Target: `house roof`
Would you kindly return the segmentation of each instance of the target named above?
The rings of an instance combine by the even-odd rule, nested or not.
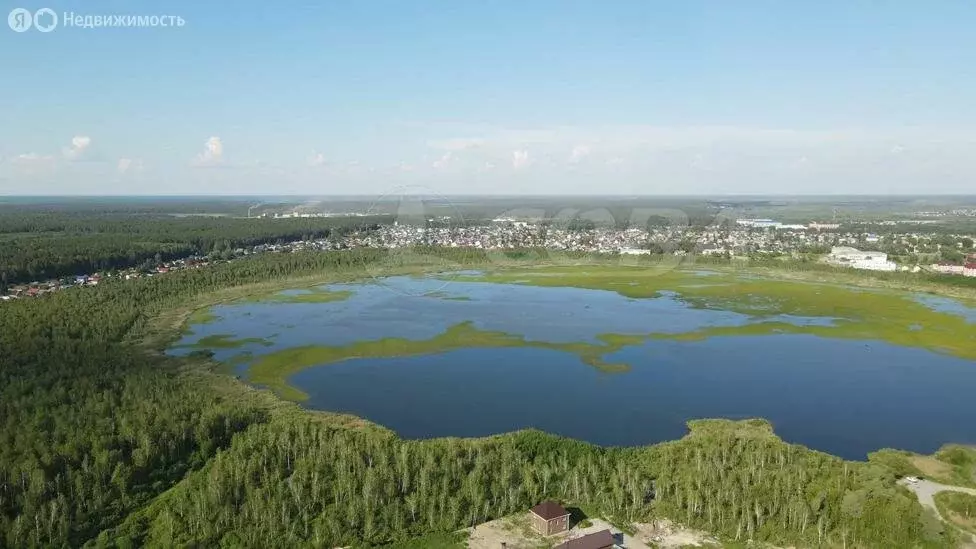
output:
[[[571,514],[566,509],[554,501],[545,501],[531,508],[531,512],[536,515],[545,520],[550,520]]]
[[[600,531],[568,541],[556,547],[556,549],[603,549],[614,546],[615,541],[609,529]]]

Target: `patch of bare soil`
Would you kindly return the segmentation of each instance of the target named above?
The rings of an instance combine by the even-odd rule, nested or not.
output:
[[[642,523],[634,524],[638,538],[663,549],[673,549],[691,546],[703,547],[712,546],[720,546],[720,542],[707,533],[682,526],[667,519],[660,519],[650,523]]]
[[[509,549],[537,549],[545,547],[551,547],[551,543],[530,528],[528,516],[518,516],[506,517],[477,525],[468,529],[469,535],[467,542],[470,549],[498,549],[502,547]]]

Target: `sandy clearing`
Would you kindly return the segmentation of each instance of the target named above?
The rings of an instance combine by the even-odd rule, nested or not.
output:
[[[704,547],[721,545],[718,541],[706,533],[687,528],[666,519],[657,520],[651,523],[638,523],[633,525],[634,535],[627,534],[602,519],[589,519],[589,525],[585,527],[576,526],[564,534],[547,537],[541,536],[532,529],[527,514],[506,517],[481,524],[467,530],[469,534],[468,545],[469,549],[500,549],[503,545],[509,549],[536,549],[553,547],[565,541],[603,530],[608,528],[616,538],[619,545],[626,549],[649,549],[653,547],[664,549],[675,549],[680,547],[697,546]]]
[[[660,519],[650,523],[641,523],[633,525],[637,531],[637,537],[662,549],[671,549],[690,546],[704,547],[721,545],[719,541],[705,532],[690,529],[666,519]]]

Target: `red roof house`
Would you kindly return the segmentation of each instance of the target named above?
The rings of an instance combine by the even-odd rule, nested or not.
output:
[[[559,545],[554,549],[610,549],[614,548],[616,542],[610,530],[603,530],[591,534],[567,541]]]

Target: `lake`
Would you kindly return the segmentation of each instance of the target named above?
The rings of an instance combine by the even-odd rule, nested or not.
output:
[[[758,316],[688,305],[677,292],[663,292],[656,298],[627,298],[613,291],[443,280],[436,278],[395,277],[366,283],[326,285],[323,290],[349,293],[345,298],[324,302],[291,302],[285,299],[214,306],[212,322],[197,324],[170,352],[181,355],[204,347],[235,366],[246,379],[253,365],[294,349],[320,348],[326,364],[308,363],[287,375],[286,382],[308,396],[302,404],[310,408],[351,413],[388,427],[404,437],[483,436],[530,427],[603,445],[641,445],[682,437],[688,419],[762,417],[770,420],[781,438],[850,459],[864,459],[869,451],[890,447],[930,453],[946,442],[976,443],[976,362],[959,357],[875,340],[831,338],[805,333],[782,333],[684,338],[680,335],[707,329],[742,328],[761,322],[783,323],[798,329],[831,326],[845,319],[774,313]],[[439,336],[459,325],[470,326],[472,347],[456,341],[436,343]],[[406,356],[390,356],[388,338],[399,338],[408,349],[415,342],[436,342]],[[974,321],[966,305],[941,299],[927,304]],[[595,351],[600,363],[627,366],[624,370],[605,368],[590,358]],[[300,297],[307,292],[293,291],[278,296]]]

